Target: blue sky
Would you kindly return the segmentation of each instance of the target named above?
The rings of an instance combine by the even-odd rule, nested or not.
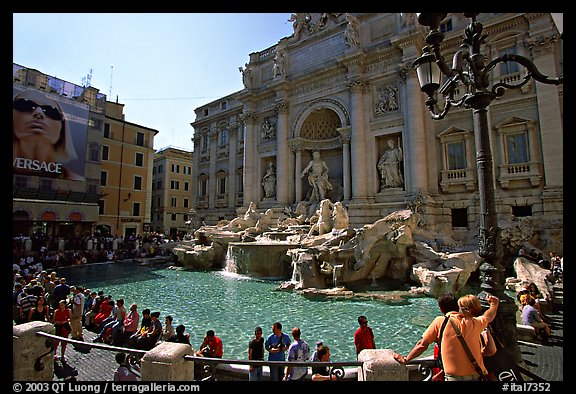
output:
[[[89,84],[108,96],[108,100],[125,104],[124,113],[127,121],[159,130],[153,147],[157,149],[172,145],[192,151],[193,128],[189,124],[195,120],[194,109],[211,101],[243,89],[239,67],[248,62],[250,53],[260,51],[276,44],[281,38],[291,35],[293,31],[289,13],[124,13],[120,14],[102,13],[14,13],[13,18],[13,62],[79,85],[91,79]]]

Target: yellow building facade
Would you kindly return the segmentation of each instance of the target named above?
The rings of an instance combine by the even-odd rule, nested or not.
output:
[[[149,128],[126,121],[123,114],[123,104],[107,102],[105,123],[103,133],[100,182],[99,219],[96,228],[97,232],[121,236],[144,235],[150,231],[150,218],[152,195],[152,166],[154,154],[153,143],[158,130]]]

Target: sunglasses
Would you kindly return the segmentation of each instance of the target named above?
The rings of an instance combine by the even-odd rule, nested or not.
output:
[[[37,109],[37,108],[41,108],[44,114],[49,118],[58,121],[63,121],[63,116],[57,108],[53,106],[47,105],[40,105],[33,101],[26,99],[17,99],[13,101],[13,109],[14,109],[20,112],[31,112]]]

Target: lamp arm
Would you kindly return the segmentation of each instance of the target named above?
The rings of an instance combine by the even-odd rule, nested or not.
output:
[[[487,71],[493,69],[497,63],[504,62],[512,61],[517,63],[525,67],[528,71],[530,76],[534,78],[536,81],[547,84],[559,85],[563,83],[563,74],[556,78],[550,78],[540,72],[535,64],[529,59],[523,56],[512,54],[506,54],[489,63],[486,67]]]
[[[425,103],[427,106],[433,120],[441,120],[446,116],[450,109],[452,105],[452,101],[450,96],[445,96],[445,104],[443,110],[438,114],[436,110],[438,109],[437,105],[437,101],[435,98],[431,98],[427,99]]]
[[[436,59],[436,62],[440,69],[443,74],[448,77],[452,76],[453,72],[448,66],[445,61],[443,56],[441,54],[440,50],[440,46],[437,44],[432,46],[433,52]]]

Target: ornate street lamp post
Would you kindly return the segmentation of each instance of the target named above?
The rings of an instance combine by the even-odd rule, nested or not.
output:
[[[440,23],[448,13],[422,13],[417,15],[419,24],[430,28],[422,56],[414,61],[413,66],[416,71],[422,91],[428,96],[425,102],[434,120],[443,119],[452,107],[472,108],[473,115],[480,208],[479,229],[479,255],[485,260],[480,267],[482,292],[478,295],[484,304],[487,293],[497,296],[501,301],[498,313],[493,325],[497,334],[517,362],[522,361],[517,342],[516,331],[516,306],[514,301],[504,293],[505,287],[505,257],[497,244],[499,233],[495,204],[492,153],[491,155],[487,108],[493,100],[504,94],[506,89],[520,88],[532,78],[542,83],[558,85],[563,83],[563,77],[549,78],[541,74],[531,60],[522,56],[511,54],[506,54],[485,64],[485,56],[479,51],[487,36],[483,31],[483,25],[475,20],[478,13],[465,13],[464,16],[472,20],[466,29],[462,45],[453,57],[452,68],[446,64],[439,48],[445,36],[439,30]],[[490,72],[498,64],[503,62],[516,62],[527,69],[526,77],[515,85],[502,82],[494,84],[490,89]],[[445,97],[443,108],[438,108],[437,93]],[[455,99],[457,88],[465,91],[459,99]]]

